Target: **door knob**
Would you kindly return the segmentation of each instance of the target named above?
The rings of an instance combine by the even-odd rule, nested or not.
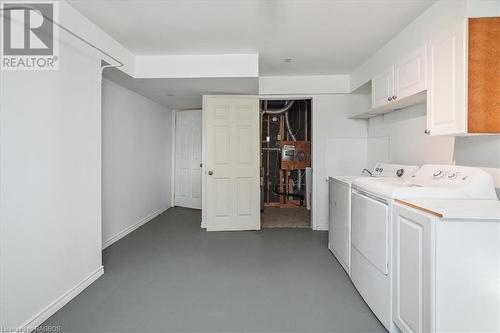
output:
[[[394,99],[392,100],[396,100],[397,98],[398,97],[394,95],[392,98]]]
[[[208,175],[213,175],[213,171],[211,169],[209,172],[208,170]]]
[[[392,101],[392,97],[388,97],[388,101]]]
[[[423,132],[426,134],[430,134],[430,130],[427,129]]]

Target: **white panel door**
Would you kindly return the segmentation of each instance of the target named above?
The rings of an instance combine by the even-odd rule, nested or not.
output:
[[[372,107],[374,109],[387,104],[391,102],[394,94],[394,66],[391,66],[390,68],[378,75],[372,79]]]
[[[399,62],[395,65],[395,94],[393,98],[400,99],[414,95],[425,90],[426,88],[426,68],[425,64],[426,54],[426,46],[420,48],[415,52]]]
[[[428,47],[428,73],[427,130],[433,135],[465,134],[467,132],[466,125],[467,121],[466,98],[465,46],[463,26],[460,26],[441,37],[430,43]]]
[[[260,162],[259,149],[259,99],[255,96],[204,96],[204,124],[206,147],[205,157],[206,161],[205,173],[206,185],[206,207],[207,231],[242,230],[260,230],[260,189],[259,166]]]
[[[175,206],[188,207],[188,208],[201,209],[202,191],[201,179],[202,147],[202,126],[201,110],[193,110],[189,111],[180,111],[176,113],[175,164],[175,177],[174,181],[175,185]]]
[[[431,232],[432,218],[427,215],[418,213],[399,205],[395,205],[394,214],[393,259],[393,305],[393,319],[396,325],[404,332],[431,332],[431,327],[431,263]]]

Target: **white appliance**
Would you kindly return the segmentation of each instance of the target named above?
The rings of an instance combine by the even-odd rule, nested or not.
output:
[[[338,176],[329,178],[329,237],[328,246],[331,251],[345,270],[350,276],[351,264],[351,185],[354,180],[363,176]],[[413,174],[418,170],[417,166],[398,165],[394,164],[377,163],[372,171],[364,173],[364,178],[376,178],[380,177],[400,179],[404,179]],[[367,177],[370,172],[372,177]]]
[[[328,247],[348,274],[350,276],[351,230],[351,181],[358,177],[329,177],[329,222]]]
[[[442,165],[424,165],[415,174],[397,178],[392,177],[378,178],[357,178],[353,183],[351,203],[352,207],[351,224],[351,278],[354,284],[368,305],[387,329],[392,332],[396,329],[392,321],[391,266],[392,257],[391,252],[392,225],[391,221],[393,198],[427,198],[480,199],[496,199],[496,194],[491,176],[477,168]]]

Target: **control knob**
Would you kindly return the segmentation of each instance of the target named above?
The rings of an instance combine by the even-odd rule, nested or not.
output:
[[[434,172],[433,177],[436,178],[440,178],[444,176],[444,174],[442,170],[437,170],[439,171]]]

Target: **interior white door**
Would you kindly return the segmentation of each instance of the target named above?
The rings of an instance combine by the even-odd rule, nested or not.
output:
[[[260,161],[259,150],[259,99],[255,96],[204,96],[204,108],[205,152],[206,166],[204,170],[205,174],[206,212],[207,231],[244,230],[260,230],[260,188],[259,165]]]
[[[189,111],[180,111],[176,113],[175,164],[175,194],[174,196],[175,206],[188,207],[188,208],[201,209],[202,199],[201,169],[202,157],[202,126],[201,110],[191,110]]]

